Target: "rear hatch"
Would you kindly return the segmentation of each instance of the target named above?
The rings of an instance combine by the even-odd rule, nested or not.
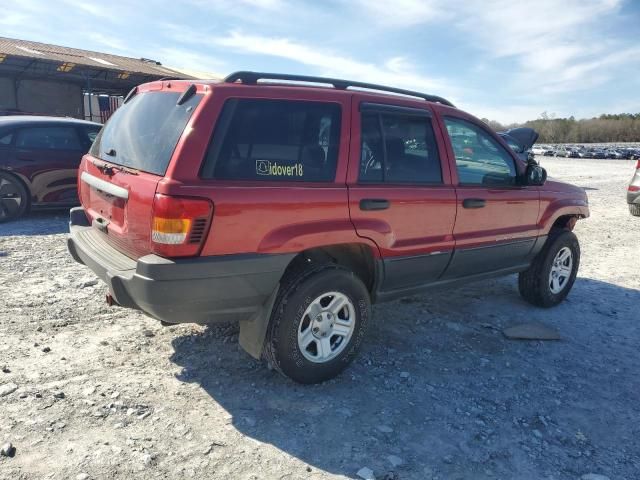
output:
[[[196,93],[195,87],[190,87],[183,91],[169,90],[162,84],[150,84],[142,87],[140,92],[128,97],[125,102],[112,116],[96,138],[89,153],[84,157],[80,167],[78,184],[81,203],[94,227],[101,231],[112,246],[133,258],[137,258],[152,251],[151,236],[153,205],[158,183],[163,179],[177,145],[191,117],[201,102],[203,94]]]

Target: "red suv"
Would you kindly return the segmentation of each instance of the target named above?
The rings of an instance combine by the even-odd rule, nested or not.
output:
[[[314,77],[238,72],[219,82],[160,81],[136,87],[108,122],[81,163],[78,184],[82,206],[71,211],[70,254],[108,283],[110,302],[141,310],[166,323],[240,321],[240,343],[254,358],[266,357],[276,369],[300,383],[317,383],[337,375],[353,359],[362,342],[371,314],[371,304],[469,281],[519,272],[520,293],[530,303],[547,308],[563,301],[574,283],[581,254],[573,229],[577,219],[589,216],[587,197],[582,189],[546,179],[546,172],[535,163],[526,164],[485,124],[439,97],[357,82]]]

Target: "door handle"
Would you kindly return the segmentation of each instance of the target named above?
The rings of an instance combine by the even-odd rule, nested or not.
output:
[[[481,208],[485,207],[486,202],[484,199],[472,198],[468,198],[463,200],[463,208],[470,209],[474,209]]]
[[[390,208],[390,202],[385,199],[361,199],[359,205],[361,210],[384,210]]]

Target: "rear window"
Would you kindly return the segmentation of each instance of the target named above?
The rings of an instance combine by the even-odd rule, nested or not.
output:
[[[225,104],[217,124],[201,174],[202,178],[241,180],[329,182],[335,179],[339,140],[341,110],[339,104],[305,101],[295,101],[256,99],[229,99]]]
[[[158,175],[164,175],[176,145],[194,110],[202,98],[201,94],[194,95],[181,105],[176,105],[181,93],[177,92],[145,92],[137,95],[117,109],[95,139],[90,151],[91,155],[109,162]]]

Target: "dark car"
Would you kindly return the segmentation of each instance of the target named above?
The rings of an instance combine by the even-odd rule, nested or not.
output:
[[[640,216],[640,160],[636,163],[636,168],[634,176],[633,176],[627,191],[627,202],[629,206],[630,213],[635,216]]]
[[[162,81],[138,86],[111,117],[80,164],[79,179],[81,206],[71,210],[69,250],[74,259],[92,269],[109,287],[108,302],[143,311],[166,323],[240,321],[239,344],[257,358],[267,357],[275,369],[302,383],[315,383],[334,377],[354,359],[370,322],[371,303],[392,300],[430,289],[519,272],[519,291],[528,302],[545,308],[559,304],[571,290],[579,266],[580,246],[572,230],[577,220],[590,214],[584,189],[548,179],[543,167],[523,161],[486,124],[441,97],[360,82],[282,74],[239,72],[221,81]],[[290,83],[261,83],[260,79]]]
[[[603,159],[607,158],[606,156],[606,152],[600,149],[593,149],[595,150],[591,150],[587,153],[588,158],[599,159]]]
[[[535,155],[531,149],[540,135],[533,129],[525,127],[521,128],[516,128],[503,132],[497,132],[514,152],[525,162],[535,162]]]
[[[101,124],[68,118],[33,116],[7,116],[0,118],[0,223],[14,219],[26,213],[30,208],[71,206],[78,204],[77,189],[77,170],[82,157],[88,150],[101,128]]]

